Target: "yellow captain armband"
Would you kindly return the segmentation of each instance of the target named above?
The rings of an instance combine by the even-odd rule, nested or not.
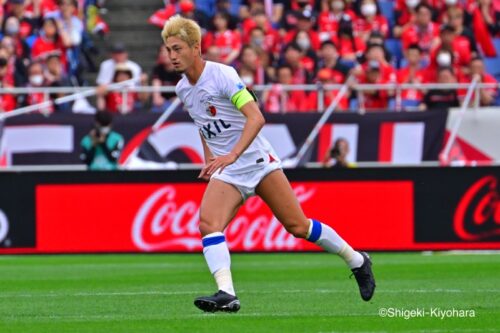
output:
[[[239,91],[235,94],[232,96],[231,101],[236,107],[239,110],[247,103],[251,101],[257,101],[257,99],[254,93],[247,88],[246,88]]]

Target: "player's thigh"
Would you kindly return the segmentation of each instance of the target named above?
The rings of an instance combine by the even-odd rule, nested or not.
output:
[[[222,232],[234,216],[242,203],[242,197],[240,192],[232,185],[217,179],[211,179],[204,193],[200,207],[200,230],[203,236],[209,233],[220,231]]]
[[[305,237],[309,226],[307,219],[287,178],[282,170],[279,169],[272,172],[265,177],[256,188],[256,192],[269,207],[278,220],[283,224],[286,229],[298,237]]]

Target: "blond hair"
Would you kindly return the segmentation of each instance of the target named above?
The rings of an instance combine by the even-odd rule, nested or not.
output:
[[[201,29],[199,25],[193,20],[185,18],[179,15],[174,15],[165,22],[161,35],[165,43],[169,37],[177,37],[184,41],[190,46],[200,45],[201,41]]]

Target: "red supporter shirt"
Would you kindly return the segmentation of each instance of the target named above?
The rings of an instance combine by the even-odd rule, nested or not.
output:
[[[383,80],[388,82],[395,83],[397,82],[397,72],[395,68],[388,64],[379,62],[380,65],[381,77]],[[365,62],[365,63],[361,65],[363,70],[363,73],[360,78],[362,80],[366,80],[365,75],[368,69],[368,62]]]
[[[325,111],[323,110],[318,110],[318,92],[314,91],[309,93],[308,100],[308,109],[314,111]],[[324,92],[323,104],[325,110],[329,106],[338,94],[340,92],[337,90],[330,90]],[[349,102],[348,97],[344,95],[340,100],[337,106],[336,110],[347,110],[349,107]]]
[[[61,62],[66,66],[66,60],[65,49],[63,45],[61,40],[54,42],[44,38],[45,37],[39,36],[35,41],[32,48],[32,58],[36,60],[42,57],[42,59],[55,52],[58,51],[61,57]]]
[[[353,25],[354,31],[360,34],[368,34],[373,31],[379,31],[383,36],[387,38],[389,33],[389,25],[387,20],[383,15],[378,15],[373,18],[372,22],[362,17],[359,17],[355,20]]]
[[[348,16],[352,22],[357,18],[353,11],[348,10],[337,15],[330,11],[324,11],[319,14],[318,21],[318,29],[320,36],[322,40],[328,40],[332,38],[337,36],[337,32],[339,27],[339,23],[343,16]]]
[[[340,57],[344,57],[352,55],[356,55],[365,51],[366,46],[363,40],[359,37],[355,37],[351,40],[346,38],[337,38],[335,37],[331,39],[337,47],[338,52]]]
[[[454,66],[468,66],[472,58],[471,49],[469,40],[465,37],[461,36],[456,36],[452,44],[452,48],[454,60]],[[431,50],[430,57],[432,63],[436,63],[436,57],[442,45],[438,45],[438,46]]]
[[[481,83],[497,83],[497,80],[491,75],[487,73],[483,73],[481,80]],[[470,76],[462,75],[460,79],[459,80],[460,83],[468,83],[472,82],[472,78]],[[459,89],[458,92],[458,96],[464,98],[466,94],[467,90],[465,89]],[[485,88],[485,90],[490,91],[496,94],[498,93],[498,92],[497,88]],[[474,97],[475,92],[474,91],[472,98],[473,102],[475,95]]]
[[[398,69],[397,74],[397,81],[399,84],[410,83],[423,83],[425,80],[425,71],[422,69],[414,70],[412,76],[412,70],[408,67]],[[422,100],[424,94],[418,89],[404,89],[402,91],[401,98],[405,100]]]
[[[389,100],[389,95],[387,90],[376,90],[376,94],[369,94],[365,92],[363,94],[363,98],[358,98],[360,105],[364,106],[365,110],[370,111],[381,109],[383,110],[388,108]],[[386,84],[390,82],[381,78],[374,83],[376,84]],[[361,78],[360,83],[364,84],[368,84],[366,78]],[[363,104],[361,104],[361,100],[363,100]]]
[[[133,111],[135,103],[138,97],[137,93],[133,92],[127,92],[127,102],[125,108],[123,108],[123,97],[122,99],[123,94],[119,92],[113,91],[115,92],[109,92],[106,96],[106,107],[110,112],[115,113],[129,113]]]
[[[410,45],[414,44],[418,44],[423,51],[427,53],[430,52],[434,39],[439,37],[439,26],[435,23],[431,22],[426,30],[422,31],[414,24],[409,26],[403,32],[401,37],[403,49],[407,49]]]
[[[304,91],[294,91],[282,92],[281,88],[279,84],[275,84],[271,89],[267,97],[265,104],[265,109],[267,112],[276,113],[299,112],[309,111],[308,107],[308,103],[307,96]]]
[[[230,53],[234,50],[240,50],[242,46],[241,37],[239,31],[235,30],[227,30],[223,32],[208,32],[205,36],[203,42],[204,50],[206,50],[211,46],[216,46],[219,48],[222,60],[225,61]]]

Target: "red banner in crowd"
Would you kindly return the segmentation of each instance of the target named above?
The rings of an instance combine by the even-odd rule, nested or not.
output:
[[[159,251],[200,251],[201,241],[198,229],[199,205],[206,185],[198,183],[178,183],[173,185],[149,184],[92,184],[70,185],[39,185],[36,190],[37,250],[43,252]],[[384,183],[368,181],[344,181],[340,182],[299,182],[292,185],[307,215],[329,224],[355,246],[373,249],[390,249],[407,248],[413,246],[413,187],[410,181],[389,181]],[[230,249],[238,251],[285,251],[318,250],[314,244],[295,238],[284,229],[261,199],[253,197],[243,206],[226,231]]]

